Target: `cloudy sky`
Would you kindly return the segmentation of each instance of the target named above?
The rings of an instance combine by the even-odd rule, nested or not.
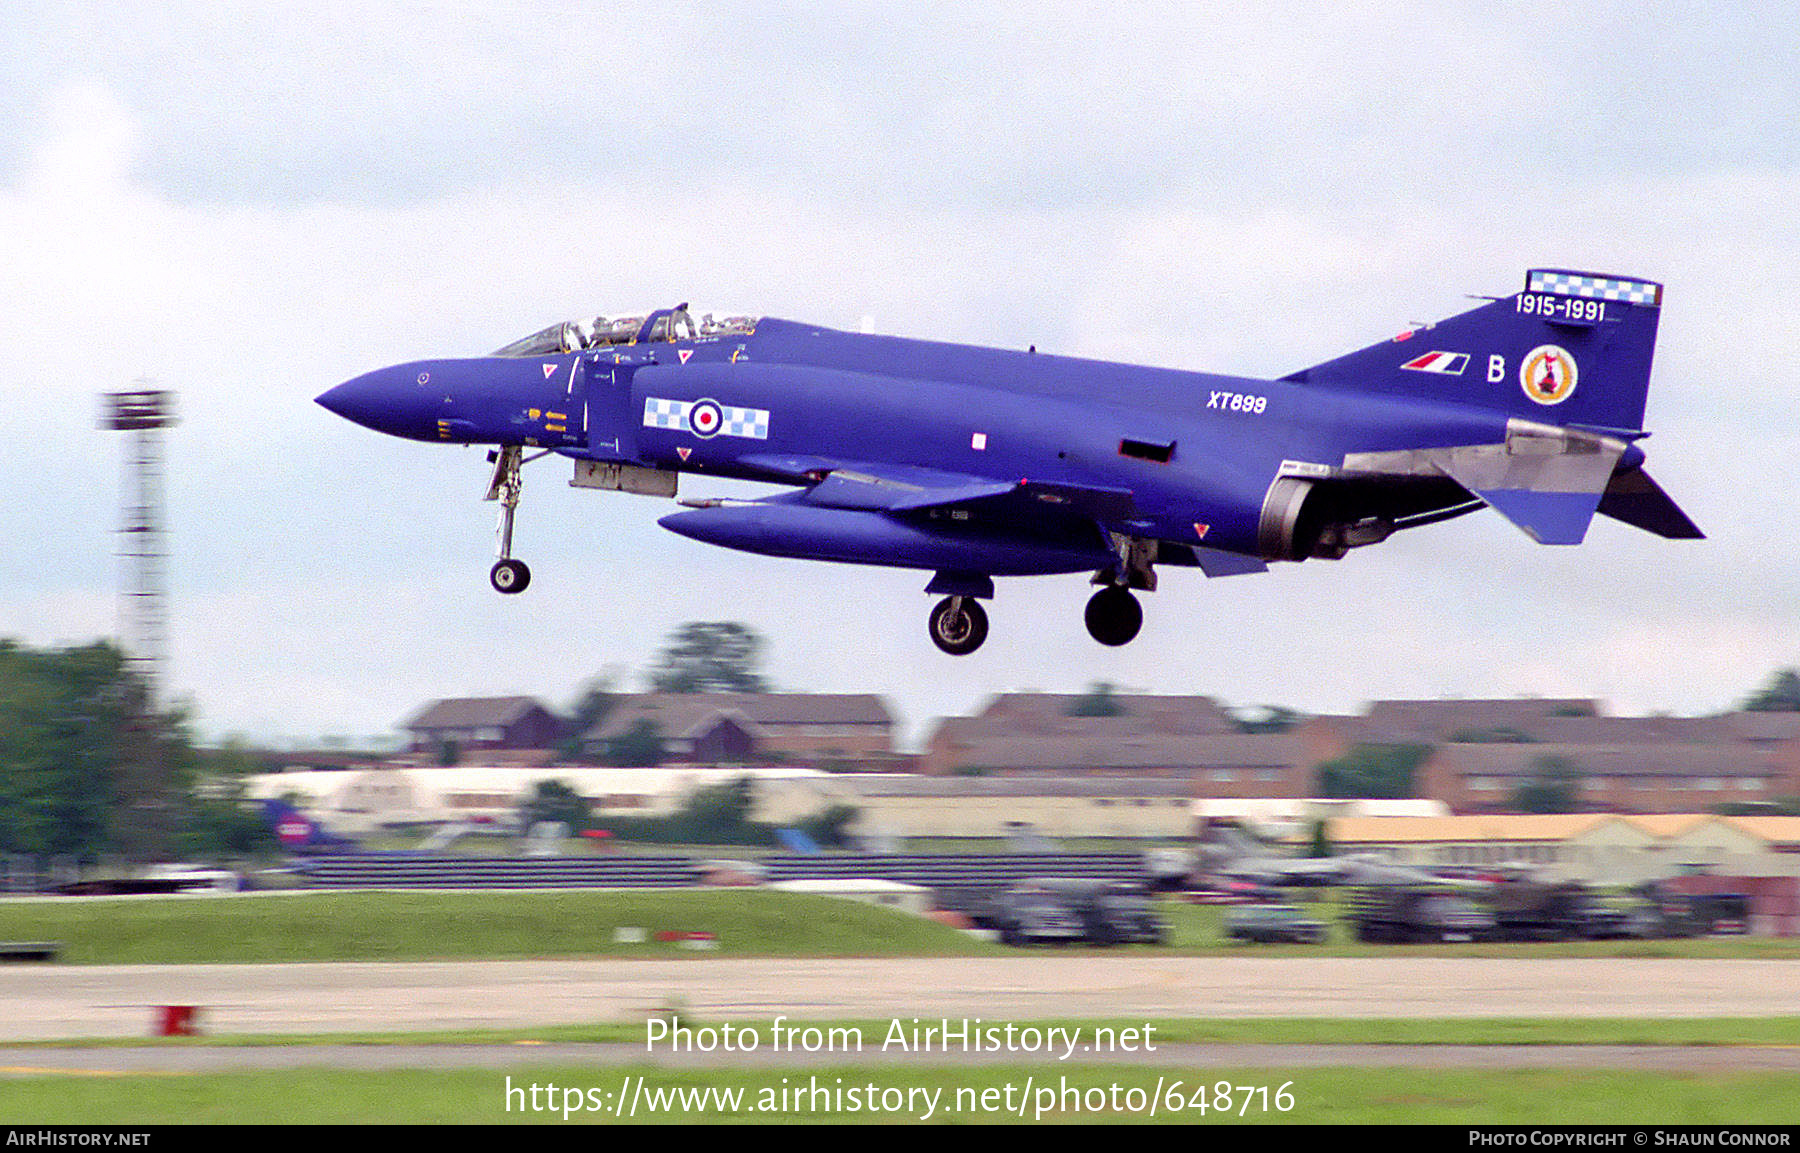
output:
[[[115,632],[121,437],[96,430],[97,394],[147,378],[179,392],[182,424],[168,436],[172,691],[191,700],[203,733],[291,741],[384,736],[431,697],[522,693],[562,706],[607,670],[632,689],[670,631],[688,620],[744,620],[769,639],[768,672],[782,690],[884,693],[911,733],[1006,689],[1078,690],[1093,682],[1333,712],[1388,696],[1595,695],[1620,713],[1724,710],[1800,656],[1800,579],[1791,529],[1800,519],[1800,130],[1800,37],[1788,5],[1505,4],[757,5],[298,0],[16,1],[0,17],[0,438],[9,477],[0,517],[0,633],[33,644],[79,643]],[[1415,532],[1345,558],[1222,580],[1167,570],[1134,645],[1104,650],[1085,635],[1081,576],[1002,580],[988,645],[969,659],[943,657],[925,636],[926,574],[811,564],[716,551],[656,528],[664,501],[572,490],[559,463],[530,467],[516,544],[535,580],[517,599],[488,589],[494,524],[482,451],[395,441],[342,422],[311,402],[336,381],[407,358],[481,353],[555,320],[680,302],[902,334],[1274,377],[1469,306],[1464,294],[1515,292],[1535,264],[1661,279],[1668,286],[1649,412],[1651,471],[1711,537],[1671,543],[1601,519],[1580,549],[1539,548],[1491,512]]]

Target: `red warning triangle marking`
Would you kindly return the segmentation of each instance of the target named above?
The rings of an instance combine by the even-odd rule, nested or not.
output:
[[[1196,523],[1194,525],[1198,539],[1204,539],[1208,532],[1210,526],[1206,524]]]
[[[693,354],[693,350],[690,349],[678,350],[679,361],[684,365]]]
[[[682,446],[677,448],[677,453],[684,462],[688,459],[692,450],[688,447]]]
[[[546,363],[541,366],[543,370],[544,378],[549,379],[556,370],[558,366],[553,363]]]

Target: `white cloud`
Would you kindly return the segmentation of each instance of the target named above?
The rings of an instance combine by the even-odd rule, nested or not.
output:
[[[1532,20],[1479,7],[1421,7],[1407,36],[1367,13],[1173,11],[1155,33],[1070,5],[1025,28],[992,11],[932,15],[893,33],[852,11],[814,37],[759,32],[741,49],[732,26],[680,7],[649,37],[641,10],[573,4],[550,15],[394,3],[361,18],[290,4],[268,18],[185,7],[107,33],[138,45],[101,72],[39,70],[0,196],[4,365],[0,443],[32,494],[0,511],[0,531],[30,546],[0,562],[0,635],[76,640],[108,626],[119,445],[94,429],[95,394],[148,374],[181,393],[183,425],[169,436],[176,679],[213,730],[379,733],[438,693],[529,691],[560,702],[606,664],[645,665],[669,630],[687,619],[747,619],[771,637],[771,672],[784,687],[882,690],[917,724],[1011,687],[1078,689],[1092,681],[1329,709],[1384,695],[1582,692],[1683,712],[1727,706],[1791,657],[1800,592],[1780,541],[1800,499],[1787,473],[1795,422],[1800,165],[1776,143],[1727,163],[1673,155],[1671,143],[1740,128],[1754,109],[1693,93],[1658,136],[1603,101],[1686,68],[1634,42],[1602,53],[1599,22],[1558,25],[1581,60],[1554,101],[1535,86]],[[1651,409],[1651,470],[1713,537],[1679,546],[1604,524],[1580,550],[1538,549],[1491,515],[1421,532],[1351,557],[1220,582],[1175,572],[1146,604],[1146,634],[1126,650],[1100,650],[1081,631],[1079,577],[1002,582],[989,647],[970,661],[941,658],[924,637],[924,574],[810,565],[707,550],[654,527],[665,505],[570,491],[550,463],[530,471],[519,548],[540,575],[519,603],[486,590],[493,517],[481,455],[389,441],[330,418],[311,398],[343,377],[408,358],[481,352],[561,316],[688,301],[855,327],[866,314],[884,331],[1228,372],[1278,375],[1467,307],[1462,292],[1509,293],[1530,264],[1583,265],[1666,280],[1669,290]],[[1630,157],[1582,147],[1581,132],[1635,133]],[[34,27],[89,19],[50,5]],[[1771,140],[1789,132],[1773,104],[1760,113]],[[589,12],[618,18],[551,35]]]

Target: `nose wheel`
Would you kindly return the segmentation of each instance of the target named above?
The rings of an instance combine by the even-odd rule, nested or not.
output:
[[[490,573],[490,581],[495,590],[503,594],[515,594],[523,591],[529,584],[531,575],[529,568],[523,561],[509,558],[496,562]]]
[[[929,632],[934,643],[943,651],[952,655],[966,655],[978,649],[985,640],[988,633],[988,620],[985,611],[974,598],[965,596],[949,596],[942,601],[933,609],[929,621]]]

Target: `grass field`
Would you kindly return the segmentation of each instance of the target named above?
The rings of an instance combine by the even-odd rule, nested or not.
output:
[[[311,1068],[278,1072],[86,1077],[53,1076],[0,1080],[0,1108],[9,1122],[39,1125],[431,1123],[435,1124],[676,1122],[791,1123],[796,1121],[909,1123],[1156,1122],[1186,1124],[1790,1124],[1800,1117],[1800,1080],[1785,1074],[1676,1075],[1614,1071],[1189,1068],[1039,1063],[985,1066],[828,1064],[755,1069],[535,1066],[502,1071],[464,1069],[356,1071]]]
[[[678,943],[656,941],[658,932],[712,932],[718,939],[714,955],[973,955],[997,948],[930,921],[850,901],[761,889],[610,892],[594,891],[446,893],[330,892],[143,899],[35,899],[0,902],[0,940],[62,942],[64,962],[80,964],[197,963],[626,956],[639,957],[692,955]],[[642,944],[615,941],[621,927],[645,930]]]
[[[656,933],[706,931],[717,936],[716,955],[805,956],[992,955],[1008,951],[929,921],[849,901],[758,889],[706,889],[665,891],[447,892],[307,892],[178,898],[26,898],[0,901],[0,941],[61,941],[63,962],[78,964],[208,963],[620,956],[633,958],[692,955],[678,943],[656,941]],[[1800,957],[1800,941],[1757,938],[1424,946],[1361,945],[1336,920],[1335,905],[1323,902],[1315,915],[1333,925],[1325,945],[1250,946],[1229,942],[1221,932],[1222,909],[1169,900],[1158,902],[1168,933],[1162,951],[1186,954],[1254,953],[1273,956],[1423,955],[1553,957]],[[618,928],[644,929],[647,939],[638,944],[614,939]]]
[[[1258,1044],[1527,1045],[1539,1046],[1612,1045],[1687,1047],[1771,1046],[1800,1048],[1800,1016],[1764,1018],[1590,1018],[1568,1019],[1512,1018],[1286,1018],[1201,1019],[1195,1018],[1043,1019],[1030,1022],[1040,1027],[1084,1030],[1152,1028],[1156,1044]],[[21,1049],[160,1047],[223,1047],[349,1045],[497,1045],[646,1043],[646,1021],[634,1020],[496,1029],[471,1029],[405,1033],[383,1032],[313,1034],[208,1034],[178,1038],[26,1042],[8,1046]],[[893,1023],[888,1019],[789,1021],[822,1029],[856,1029],[869,1039],[883,1034]],[[733,1028],[756,1032],[767,1042],[773,1023],[733,1017]],[[681,1023],[693,1028],[725,1022],[682,1014]]]

